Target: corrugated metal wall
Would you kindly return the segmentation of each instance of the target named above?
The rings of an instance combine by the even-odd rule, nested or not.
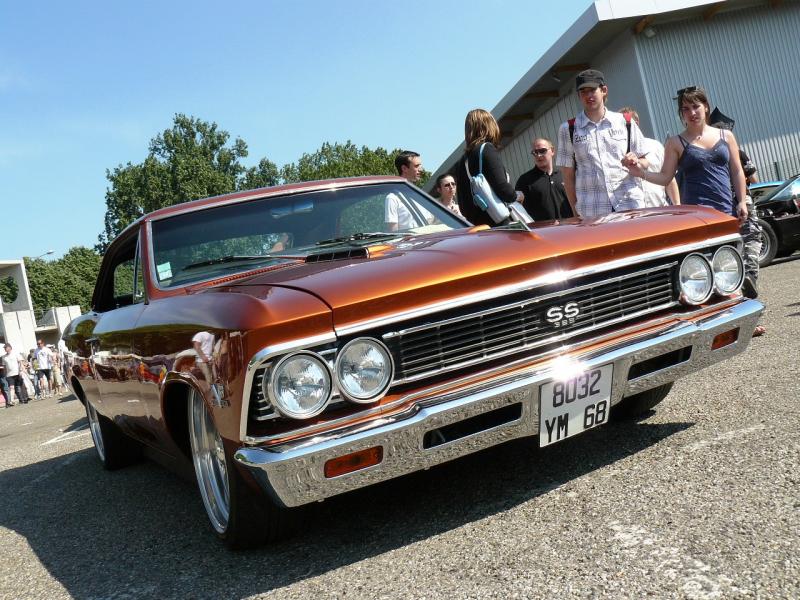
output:
[[[677,115],[676,90],[689,85],[700,85],[707,90],[711,104],[736,120],[734,131],[738,140],[759,168],[759,177],[763,181],[785,177],[800,171],[800,104],[797,98],[800,83],[800,3],[789,2],[775,8],[766,4],[760,7],[717,14],[707,22],[701,18],[654,26],[655,37],[638,36],[635,42],[648,92],[656,138],[662,140],[684,129]]]
[[[759,169],[759,176],[762,181],[787,177],[800,171],[800,103],[796,97],[800,88],[800,2],[794,0],[773,8],[766,1],[763,6],[717,14],[707,21],[699,18],[652,26],[657,35],[651,38],[627,32],[614,41],[592,63],[592,67],[604,71],[609,84],[609,107],[615,110],[624,105],[632,105],[640,112],[642,131],[648,136],[662,141],[684,129],[677,115],[676,90],[689,85],[702,85],[708,92],[712,104],[736,120],[735,135]],[[556,141],[558,126],[579,112],[580,103],[572,87],[564,85],[560,99],[513,139],[501,152],[512,182],[534,166],[529,151],[533,137],[546,137]]]
[[[608,107],[613,110],[629,105],[635,107],[642,117],[642,127],[649,136],[649,124],[647,120],[646,95],[639,75],[640,71],[635,55],[633,36],[627,32],[616,40],[594,60],[591,66],[602,71],[606,77],[609,88]],[[582,109],[578,96],[574,88],[574,74],[570,74],[564,81],[561,91],[564,95],[550,108],[541,114],[532,124],[517,135],[501,152],[506,167],[510,174],[512,183],[523,173],[534,167],[530,151],[530,147],[534,138],[543,137],[550,139],[556,144],[558,130],[561,124],[573,117]]]

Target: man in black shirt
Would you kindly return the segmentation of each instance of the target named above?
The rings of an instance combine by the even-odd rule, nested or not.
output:
[[[565,190],[561,171],[554,167],[554,146],[550,141],[544,138],[537,138],[532,142],[531,153],[534,158],[535,168],[521,175],[515,186],[515,190],[521,191],[525,195],[524,206],[535,221],[540,221],[562,219],[572,217],[573,215]]]

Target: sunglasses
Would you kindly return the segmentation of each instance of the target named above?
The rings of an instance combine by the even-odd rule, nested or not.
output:
[[[443,187],[456,187],[456,183],[454,182],[450,182],[452,183],[446,183],[441,186]]]
[[[541,148],[537,149],[533,149],[530,154],[536,156],[541,156],[545,155],[548,151],[548,149],[546,148]]]
[[[696,91],[699,89],[698,86],[689,86],[684,88],[677,90],[677,95],[680,96],[686,93],[688,93]]]

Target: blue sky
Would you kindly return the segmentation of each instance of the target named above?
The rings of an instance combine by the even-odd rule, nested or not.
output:
[[[216,2],[202,0],[115,2],[86,1],[25,3],[0,0],[0,244],[0,260],[39,255],[52,249],[56,259],[73,246],[94,246],[103,227],[107,169],[144,160],[150,139],[171,125],[175,112],[211,121],[248,144],[250,155],[243,161],[248,167],[264,156],[281,166],[319,148],[323,142],[352,141],[358,145],[410,148],[421,153],[426,168],[434,170],[462,139],[465,112],[476,107],[491,109],[591,3],[587,0],[563,0],[555,4],[525,0],[457,0],[400,3],[360,0],[276,2],[271,0]]]

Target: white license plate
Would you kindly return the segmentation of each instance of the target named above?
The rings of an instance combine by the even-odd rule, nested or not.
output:
[[[589,369],[571,378],[561,381],[551,381],[540,386],[540,415],[539,446],[543,447],[572,436],[607,422],[610,410],[610,402],[613,372],[613,363],[603,366]]]

